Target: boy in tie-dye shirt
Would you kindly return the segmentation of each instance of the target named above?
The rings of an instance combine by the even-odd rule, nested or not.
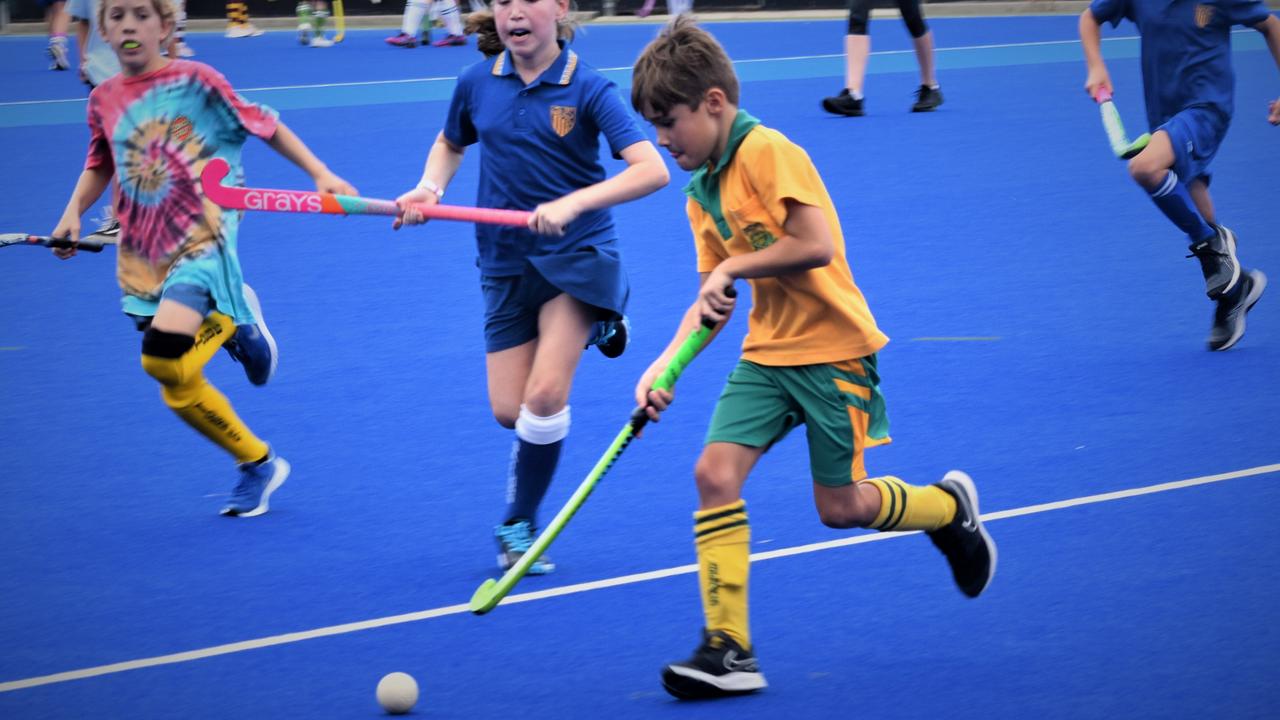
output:
[[[104,0],[99,9],[99,28],[119,59],[123,71],[100,84],[90,95],[88,112],[91,136],[86,165],[53,236],[79,239],[81,217],[114,179],[113,208],[120,225],[117,274],[123,293],[123,308],[143,330],[142,367],[161,384],[164,402],[187,423],[232,455],[239,465],[239,481],[222,513],[249,517],[267,511],[269,497],[286,479],[290,466],[240,420],[225,397],[204,378],[203,368],[221,346],[242,364],[252,384],[264,385],[274,372],[277,356],[275,342],[265,327],[257,297],[243,281],[236,248],[239,213],[224,211],[203,196],[198,175],[211,158],[222,158],[232,166],[234,181],[241,182],[240,156],[243,143],[251,135],[259,137],[311,175],[320,191],[354,194],[355,190],[318,160],[269,108],[250,103],[237,95],[218,72],[200,63],[164,58],[159,50],[174,29],[174,9],[168,0]],[[65,258],[75,252],[58,251]]]

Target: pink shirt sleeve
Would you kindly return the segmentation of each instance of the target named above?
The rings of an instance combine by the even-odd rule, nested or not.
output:
[[[97,90],[91,96],[87,105],[88,124],[90,131],[90,137],[87,155],[84,167],[85,170],[102,167],[110,171],[115,170],[110,144],[103,127],[100,105],[97,99]]]
[[[278,123],[278,114],[270,107],[250,102],[235,92],[223,75],[207,65],[200,65],[200,78],[223,102],[222,110],[226,113],[227,124],[242,127],[247,134],[256,136],[264,140],[269,140],[274,136]]]

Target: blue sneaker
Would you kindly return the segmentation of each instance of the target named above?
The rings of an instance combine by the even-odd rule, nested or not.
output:
[[[495,535],[500,551],[498,557],[499,568],[505,572],[517,563],[534,542],[536,531],[531,522],[525,519],[517,519],[495,527]],[[548,556],[544,555],[530,566],[527,575],[543,575],[554,571],[555,566]]]
[[[604,321],[599,321],[593,324],[592,334],[588,341],[587,347],[596,346],[602,354],[609,358],[617,358],[625,352],[630,340],[630,327],[629,318],[624,315],[619,319]]]
[[[233,491],[228,502],[220,512],[227,516],[251,517],[263,514],[268,511],[270,495],[283,484],[289,475],[291,467],[288,462],[272,453],[267,461],[260,463],[246,463],[239,466],[240,479]]]
[[[260,386],[266,384],[274,374],[278,363],[278,351],[276,343],[266,325],[259,300],[251,287],[245,283],[244,295],[257,320],[256,324],[248,325],[238,325],[231,338],[222,345],[235,361],[243,365],[247,377],[252,384]]]

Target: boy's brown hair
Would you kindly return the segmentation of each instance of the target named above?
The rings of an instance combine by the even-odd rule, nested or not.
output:
[[[681,103],[697,110],[707,90],[718,86],[731,104],[738,105],[739,83],[728,55],[714,37],[701,28],[688,15],[680,15],[665,27],[644,50],[634,66],[631,102],[636,111],[643,113],[647,108],[662,115]]]

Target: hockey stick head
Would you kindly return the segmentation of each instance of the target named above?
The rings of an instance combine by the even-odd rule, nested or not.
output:
[[[476,590],[471,599],[469,604],[469,608],[472,613],[478,615],[482,615],[493,609],[501,599],[501,596],[496,593],[497,581],[491,578],[484,581],[480,587]]]

